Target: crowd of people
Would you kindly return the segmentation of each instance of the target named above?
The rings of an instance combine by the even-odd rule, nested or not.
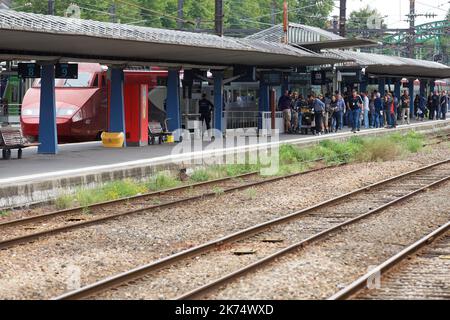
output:
[[[383,96],[376,90],[370,93],[366,92],[359,93],[355,90],[342,94],[336,91],[334,95],[327,94],[323,95],[311,93],[306,98],[301,94],[286,90],[278,102],[278,110],[283,112],[285,133],[307,133],[309,128],[313,134],[318,135],[340,131],[345,126],[351,127],[352,132],[360,131],[362,127],[367,128],[394,128],[399,124],[410,124],[410,119],[414,117],[417,121],[422,121],[427,118],[431,120],[446,119],[450,101],[450,95],[445,91],[435,91],[427,97],[417,94],[413,101],[414,108],[411,115],[411,97],[406,89],[399,99],[393,92],[387,91]]]

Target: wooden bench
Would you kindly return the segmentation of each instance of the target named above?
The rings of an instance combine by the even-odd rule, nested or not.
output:
[[[40,143],[30,143],[24,138],[20,129],[12,128],[0,128],[0,149],[2,149],[2,159],[11,159],[11,150],[18,149],[18,159],[22,159],[22,149],[29,147],[36,146]]]

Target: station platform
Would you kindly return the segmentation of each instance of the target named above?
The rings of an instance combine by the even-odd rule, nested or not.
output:
[[[168,144],[147,146],[139,148],[135,147],[119,149],[108,149],[103,147],[100,142],[94,142],[60,145],[58,155],[39,155],[36,148],[25,149],[21,160],[14,159],[0,161],[0,208],[16,206],[52,199],[62,192],[83,186],[90,187],[110,181],[127,178],[138,179],[144,179],[161,170],[174,170],[187,169],[197,166],[201,166],[204,160],[214,157],[218,154],[242,153],[256,151],[274,145],[286,143],[298,145],[310,145],[326,139],[343,140],[353,136],[382,135],[398,131],[416,130],[426,132],[450,128],[450,120],[414,122],[409,125],[401,125],[394,129],[363,129],[357,133],[351,133],[349,129],[345,129],[341,132],[317,136],[310,135],[282,134],[277,141],[269,141],[265,139],[256,143],[250,141],[228,147],[217,147],[213,150],[207,148],[210,142],[203,142],[204,151],[193,151],[179,150],[179,144]],[[228,145],[226,138],[223,145]],[[13,158],[17,155],[13,151]]]

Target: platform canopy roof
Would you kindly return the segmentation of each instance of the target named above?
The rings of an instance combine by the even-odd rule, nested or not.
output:
[[[328,31],[319,28],[296,23],[289,23],[288,34],[288,43],[298,48],[300,47],[316,51],[320,51],[321,49],[358,47],[379,45],[378,43],[372,40],[356,38],[345,38]],[[281,43],[285,36],[282,23],[274,26],[256,33],[247,37],[246,39],[261,40]]]
[[[436,62],[417,59],[413,59],[401,57],[345,50],[327,50],[324,54],[332,57],[339,58],[350,61],[352,60],[355,62],[346,62],[345,65],[352,65],[361,67],[365,69],[366,74],[404,77],[427,78],[441,79],[450,77],[450,67]]]
[[[96,61],[100,63],[179,66],[215,66],[248,65],[260,67],[289,67],[305,65],[316,65],[334,63],[342,60],[335,57],[326,57],[307,50],[269,41],[250,39],[242,39],[204,34],[110,23],[20,12],[9,10],[0,10],[0,60],[23,59],[77,61]]]

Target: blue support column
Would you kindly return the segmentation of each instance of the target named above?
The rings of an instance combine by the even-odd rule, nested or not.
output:
[[[180,88],[179,69],[170,68],[168,71],[167,94],[167,99],[166,103],[167,107],[168,128],[169,132],[173,132],[181,128],[180,102]],[[174,136],[175,140],[178,141],[180,137]]]
[[[222,122],[223,100],[223,83],[224,75],[222,71],[215,71],[213,72],[214,82],[214,128],[222,132],[223,134]]]
[[[381,96],[384,96],[385,92],[385,79],[383,78],[379,78],[378,81],[378,90]]]
[[[112,67],[111,72],[111,94],[109,128],[109,132],[119,133],[121,132],[126,134],[125,121],[124,98],[123,88],[124,86],[124,73],[122,68]],[[126,146],[126,140],[123,145]]]
[[[264,121],[262,117],[262,113],[270,111],[269,94],[269,87],[268,85],[261,82],[260,83],[259,106],[260,118],[259,116],[258,128],[262,130],[262,122]]]
[[[421,79],[420,82],[420,93],[419,91],[420,97],[425,97],[426,83],[424,79]]]
[[[56,119],[55,87],[55,73],[54,64],[46,64],[42,66],[41,79],[40,107],[39,126],[39,139],[40,145],[38,149],[38,154],[57,154],[58,152],[57,130]]]
[[[415,79],[409,79],[408,87],[409,87],[410,105],[410,115],[413,115],[414,113],[414,83]]]

